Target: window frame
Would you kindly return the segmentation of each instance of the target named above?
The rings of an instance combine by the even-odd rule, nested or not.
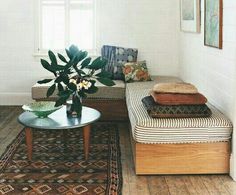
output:
[[[34,51],[35,49],[33,56],[37,57],[46,56],[47,56],[48,49],[42,49],[42,4],[42,0],[33,1],[35,2],[34,8],[35,7],[34,11],[35,15],[35,28],[34,26],[35,34],[35,46]],[[97,23],[97,18],[98,20],[97,13],[97,0],[92,0],[93,2],[93,49],[87,50],[89,49],[80,48],[84,50],[88,51],[89,55],[96,56],[98,52],[97,47],[98,43],[97,36],[97,28],[98,30]],[[70,13],[69,15],[70,9],[70,0],[64,0],[65,2],[65,47],[67,47],[70,45],[69,40],[70,31],[69,27],[70,19]],[[56,50],[52,51],[59,52],[65,55],[65,49],[60,49]]]

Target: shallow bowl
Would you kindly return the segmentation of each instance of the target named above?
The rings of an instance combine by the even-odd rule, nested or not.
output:
[[[33,113],[37,116],[41,118],[45,118],[46,117],[57,110],[63,107],[64,106],[61,106],[55,107],[55,102],[51,101],[40,101],[36,102],[33,102],[22,106],[22,108],[24,111],[28,111]]]

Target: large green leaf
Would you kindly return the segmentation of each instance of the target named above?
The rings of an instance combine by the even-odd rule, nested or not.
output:
[[[79,52],[78,46],[77,48],[75,45],[71,45],[69,48],[69,52],[72,56],[76,56]]]
[[[46,60],[42,59],[41,58],[41,63],[44,68],[49,71],[55,74],[55,69],[53,69],[53,68]]]
[[[94,76],[105,78],[111,78],[112,76],[112,74],[111,73],[106,71],[103,71],[99,73]]]
[[[85,98],[87,98],[87,96],[84,91],[79,91],[78,93],[80,97]]]
[[[83,70],[79,69],[78,70],[79,75],[86,75],[86,74]]]
[[[43,84],[48,83],[54,79],[43,79],[45,80],[41,80],[36,83],[40,84]]]
[[[79,56],[75,55],[72,60],[74,68],[75,67],[75,65],[76,67],[79,62],[80,61]]]
[[[67,86],[70,90],[75,91],[77,90],[77,86],[73,83],[68,83]]]
[[[65,74],[70,75],[75,72],[73,70],[72,68],[68,68],[70,69],[65,69],[64,72]]]
[[[52,64],[51,67],[54,71],[61,71],[65,69],[65,66]]]
[[[76,65],[85,58],[87,57],[87,52],[85,51],[78,51],[77,53],[73,54],[74,56],[73,60],[73,64]]]
[[[51,68],[55,71],[59,71],[64,70],[65,67],[61,65],[58,65],[56,57],[54,53],[50,50],[48,52],[49,57],[51,61]]]
[[[57,85],[58,89],[59,93],[60,92],[64,91],[64,88],[61,83],[58,83],[58,87]]]
[[[71,95],[73,93],[69,90],[67,89],[63,91],[59,91],[58,96],[61,97],[66,97]]]
[[[86,68],[97,70],[102,69],[107,64],[107,60],[103,59],[100,57],[97,58],[92,62],[90,66],[89,66]]]
[[[86,68],[89,64],[91,61],[91,57],[89,57],[84,60],[83,61],[81,64],[81,69]]]
[[[93,85],[94,86],[91,86],[87,91],[86,89],[86,93],[91,94],[93,94],[97,92],[98,90],[98,88],[97,87]]]
[[[51,96],[54,92],[56,88],[56,84],[55,83],[51,86],[50,87],[47,92],[47,97]]]
[[[58,55],[59,59],[63,62],[68,63],[68,62],[64,56],[62,54],[58,53]]]
[[[66,74],[61,74],[60,77],[61,81],[65,84],[67,85],[69,82],[69,76]]]
[[[57,60],[55,54],[50,50],[49,49],[48,54],[50,59],[53,65],[57,65]]]
[[[66,103],[67,100],[70,96],[70,94],[66,95],[68,96],[64,96],[58,97],[60,98],[56,101],[55,106],[57,107],[63,105],[65,103]]]
[[[73,59],[73,56],[68,49],[65,49],[66,52],[68,57],[70,58],[68,59]]]
[[[59,76],[55,79],[55,83],[59,83],[63,81],[63,77],[61,75]]]
[[[73,63],[71,59],[65,66],[64,69],[66,70],[70,69],[73,65]]]
[[[114,86],[115,85],[114,81],[108,78],[104,78],[100,77],[102,78],[97,78],[98,81],[107,86]]]
[[[87,51],[83,51],[82,53],[81,51],[80,60],[80,61],[86,58],[88,54],[88,52]]]
[[[58,106],[59,106],[65,103],[67,99],[71,96],[72,92],[71,91],[67,89],[68,90],[61,91],[60,90],[58,94],[59,98],[58,100],[57,100],[55,105]]]
[[[90,69],[97,69],[95,68],[99,67],[100,62],[101,58],[102,57],[98,57],[94,60],[93,60],[90,66],[87,67]]]

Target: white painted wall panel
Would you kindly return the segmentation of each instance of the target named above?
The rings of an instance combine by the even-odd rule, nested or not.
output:
[[[183,79],[196,85],[203,94],[207,97],[210,102],[221,110],[225,114],[229,117],[235,126],[236,122],[235,113],[236,115],[236,10],[236,0],[224,0],[223,17],[223,49],[221,50],[204,46],[204,1],[202,1],[201,9],[202,11],[201,32],[200,34],[180,33],[180,46],[179,44],[180,52],[180,75]],[[234,132],[233,137],[233,143],[231,161],[231,175],[236,181],[236,165],[235,167],[236,159],[236,138]]]
[[[98,45],[99,49],[103,44],[109,44],[127,47],[134,47],[139,49],[139,60],[147,60],[148,66],[152,74],[167,75],[178,75],[178,51],[179,5],[178,1],[168,0],[98,0]],[[39,63],[39,58],[33,57],[34,49],[35,35],[34,2],[37,0],[23,0],[19,1],[11,0],[0,1],[0,84],[0,105],[5,104],[22,104],[30,100],[31,87],[39,78],[51,75],[41,67]],[[26,96],[24,101],[23,96]]]

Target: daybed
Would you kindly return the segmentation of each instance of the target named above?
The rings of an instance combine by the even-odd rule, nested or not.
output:
[[[208,105],[212,111],[212,116],[207,118],[174,118],[170,119],[166,118],[154,119],[149,116],[141,101],[142,98],[148,95],[154,84],[158,82],[172,82],[181,81],[177,78],[171,77],[157,77],[153,80],[155,81],[139,83],[129,83],[126,87],[126,99],[132,132],[131,141],[132,143],[136,174],[198,174],[221,173],[229,173],[230,145],[230,141],[232,130],[232,124],[225,116],[212,106]]]
[[[225,116],[212,106],[209,105],[213,113],[211,117],[207,118],[190,118],[168,119],[154,119],[149,116],[142,103],[141,99],[148,94],[153,85],[158,82],[181,81],[177,78],[173,77],[155,77],[153,81],[145,82],[140,82],[130,83],[125,85],[122,81],[118,81],[117,85],[113,87],[108,87],[100,86],[99,92],[88,98],[84,104],[96,108],[102,112],[103,119],[108,120],[121,120],[130,119],[131,127],[131,138],[134,157],[136,174],[198,174],[221,173],[229,173],[230,145],[230,141],[232,130],[232,124]],[[49,85],[40,86],[36,84],[32,89],[32,99],[39,100],[45,99],[46,92]],[[128,108],[128,117],[127,115]]]

